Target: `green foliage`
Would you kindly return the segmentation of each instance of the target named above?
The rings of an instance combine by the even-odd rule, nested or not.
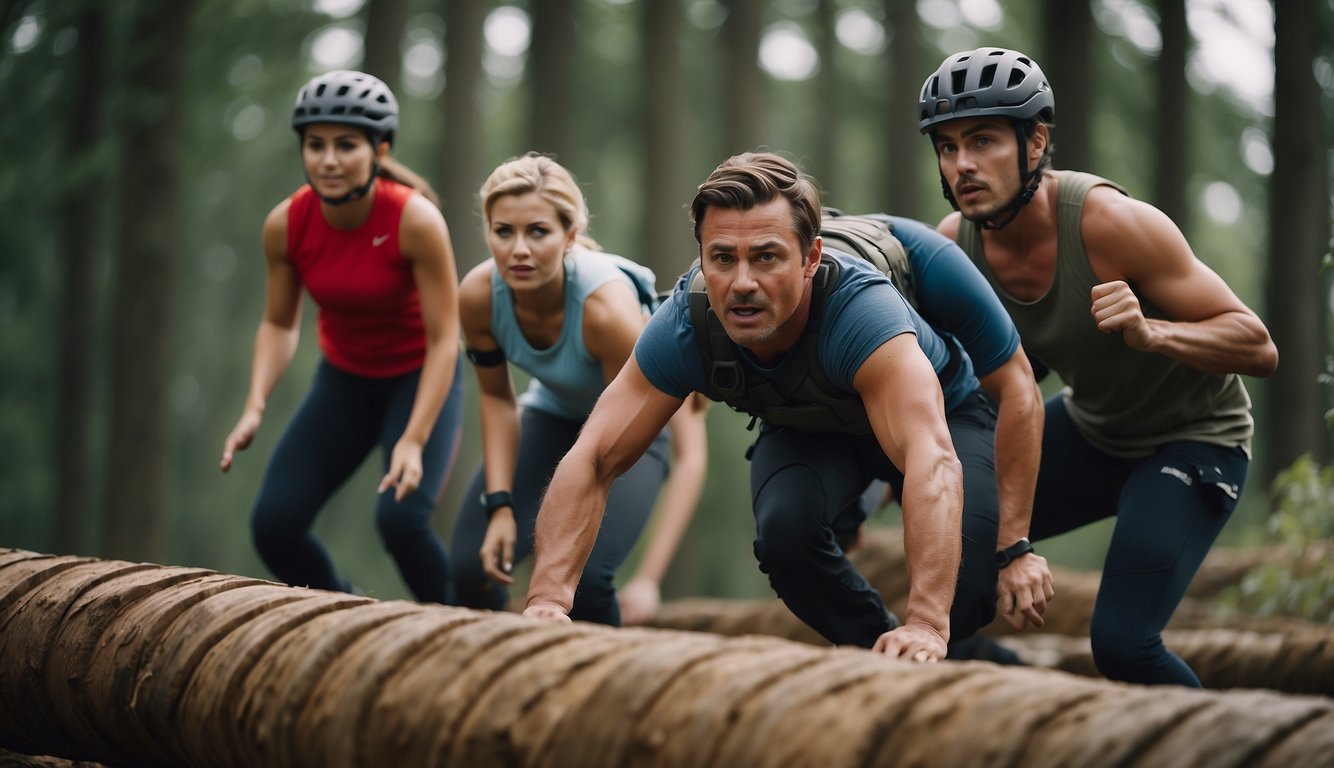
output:
[[[1270,560],[1256,567],[1222,596],[1223,605],[1249,614],[1293,616],[1326,623],[1334,623],[1334,563],[1329,556],[1328,541],[1334,537],[1334,466],[1321,467],[1307,455],[1300,458],[1276,478],[1274,485],[1276,507],[1268,522],[1268,529],[1273,541],[1281,545],[1284,557]]]

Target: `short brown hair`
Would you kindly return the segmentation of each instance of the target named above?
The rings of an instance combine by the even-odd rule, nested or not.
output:
[[[820,230],[821,222],[821,194],[814,179],[801,171],[795,163],[776,153],[760,152],[735,155],[719,165],[699,187],[690,209],[696,242],[700,243],[700,228],[705,212],[711,207],[746,211],[782,196],[790,202],[793,213],[793,225],[804,255],[808,252]]]

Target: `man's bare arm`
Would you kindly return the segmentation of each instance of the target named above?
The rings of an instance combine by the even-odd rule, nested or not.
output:
[[[903,626],[881,637],[875,648],[892,655],[923,661],[935,661],[944,657],[949,636],[949,612],[953,600],[961,549],[962,473],[945,420],[943,398],[937,377],[913,334],[902,334],[887,341],[863,363],[854,378],[854,386],[861,395],[876,436],[887,455],[904,473],[904,487],[900,502],[903,509],[905,546],[910,580],[908,604]]]
[[[524,615],[540,618],[560,618],[566,616],[571,608],[577,583],[595,542],[611,483],[638,460],[684,401],[659,391],[645,378],[632,354],[618,375],[602,393],[574,445],[559,464],[548,487],[536,521],[535,534],[535,558]]]

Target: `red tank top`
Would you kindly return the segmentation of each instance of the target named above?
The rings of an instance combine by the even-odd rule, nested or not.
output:
[[[323,218],[318,197],[307,184],[292,195],[288,215],[287,254],[303,283],[319,308],[318,328],[320,347],[331,364],[350,373],[371,377],[392,377],[421,368],[426,346],[419,296],[411,265],[399,251],[399,227],[404,206],[415,190],[384,178],[377,179],[372,210],[367,220],[355,230],[336,230]]]

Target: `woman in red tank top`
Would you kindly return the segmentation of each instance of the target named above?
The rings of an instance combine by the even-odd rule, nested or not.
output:
[[[445,547],[431,525],[431,514],[451,470],[460,432],[462,389],[459,382],[457,272],[448,230],[429,185],[388,155],[399,120],[394,94],[378,79],[360,72],[336,71],[313,78],[298,93],[292,123],[301,140],[301,159],[308,183],[274,208],[263,223],[263,246],[267,263],[266,306],[256,337],[248,398],[239,421],[225,440],[220,469],[229,471],[236,453],[250,445],[261,423],[267,400],[297,351],[303,288],[319,305],[319,340],[323,355],[310,390],[275,449],[252,514],[252,529],[259,554],[276,576],[290,584],[344,591],[357,590],[334,570],[329,554],[309,530],[320,508],[378,444],[382,451],[382,477],[374,496],[377,528],[412,593],[421,601],[451,602]]]

